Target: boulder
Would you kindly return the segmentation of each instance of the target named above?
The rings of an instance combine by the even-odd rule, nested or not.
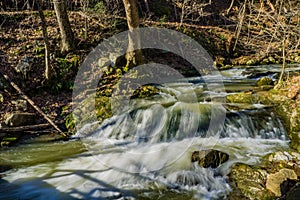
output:
[[[263,86],[269,85],[273,85],[274,83],[274,82],[271,78],[267,77],[264,77],[260,78],[258,81],[257,79],[256,85],[260,87]]]
[[[281,186],[282,183],[288,179],[293,180],[297,180],[297,176],[294,170],[289,169],[285,168],[277,172],[272,174],[269,174],[267,178],[266,184],[266,188],[272,192],[275,196],[279,197],[282,195],[280,186]]]
[[[205,168],[216,168],[225,162],[228,161],[229,157],[229,155],[223,152],[216,150],[211,149],[211,150],[194,151],[192,154],[191,162],[198,162],[199,166]]]
[[[8,126],[14,127],[19,126],[32,125],[36,123],[37,119],[36,114],[32,113],[20,112],[12,112],[14,113],[10,113],[6,114],[5,119],[5,124]]]
[[[231,171],[229,175],[231,185],[233,190],[229,197],[229,199],[254,199],[259,200],[270,199],[274,199],[274,194],[266,189],[265,186],[265,181],[267,177],[268,174],[266,170],[253,167],[243,164],[237,164],[233,166]],[[237,196],[236,198],[236,194],[240,194]]]
[[[226,102],[229,103],[236,103],[251,104],[258,103],[258,98],[254,95],[250,94],[252,93],[241,92],[240,93],[232,94],[226,96]]]

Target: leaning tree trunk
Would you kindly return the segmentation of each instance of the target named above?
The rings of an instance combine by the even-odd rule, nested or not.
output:
[[[126,13],[127,22],[129,30],[128,38],[129,44],[128,42],[128,47],[126,55],[127,64],[126,65],[130,67],[139,65],[143,63],[143,57],[140,42],[140,36],[139,32],[137,28],[139,27],[139,18],[137,4],[137,0],[123,0],[124,5]]]
[[[45,77],[46,79],[50,79],[51,78],[53,74],[53,70],[50,66],[49,61],[50,63],[50,47],[47,30],[46,22],[42,7],[42,0],[38,0],[37,5],[38,3],[38,9],[39,15],[41,19],[42,28],[43,36],[45,47]]]
[[[64,52],[68,52],[74,49],[74,37],[70,24],[67,12],[65,0],[55,0],[53,1],[54,5],[54,8],[57,18],[60,30],[62,43],[61,51],[64,53]]]

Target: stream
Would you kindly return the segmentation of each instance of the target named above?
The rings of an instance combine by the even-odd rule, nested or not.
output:
[[[280,66],[260,66],[259,69],[253,67],[228,69],[221,72],[222,80],[214,76],[186,78],[173,83],[159,84],[160,93],[150,98],[136,99],[131,99],[127,106],[122,108],[116,107],[116,114],[99,125],[95,122],[82,127],[73,138],[66,142],[36,143],[30,143],[0,150],[0,161],[2,165],[12,166],[12,169],[0,174],[0,199],[133,199],[226,199],[231,191],[227,175],[230,173],[231,166],[236,163],[243,163],[251,165],[259,164],[262,157],[275,151],[289,148],[289,140],[286,132],[281,122],[274,113],[271,106],[259,104],[225,104],[226,95],[253,89],[256,81],[261,75],[276,79],[275,73],[280,72]],[[215,169],[199,167],[197,163],[191,163],[191,156],[194,151],[200,151],[207,149],[214,149],[229,154],[229,160]],[[300,66],[294,66],[287,70],[299,70]],[[220,92],[219,88],[224,85],[226,92]],[[211,87],[205,87],[208,79]]]

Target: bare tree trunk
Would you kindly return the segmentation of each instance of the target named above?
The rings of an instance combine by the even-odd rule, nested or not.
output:
[[[245,0],[244,5],[243,3],[242,11],[239,13],[240,21],[237,27],[236,28],[235,34],[236,40],[234,44],[233,51],[235,51],[236,47],[239,37],[243,24],[244,19],[245,15],[246,6],[247,2],[247,0]]]
[[[51,78],[53,74],[53,70],[50,66],[49,61],[50,63],[50,47],[47,30],[46,22],[42,7],[42,0],[38,0],[37,5],[38,3],[38,10],[40,18],[41,18],[42,26],[43,37],[45,46],[45,72],[44,74],[46,79],[50,79]]]
[[[151,13],[150,12],[150,8],[149,5],[148,0],[144,0],[146,8],[147,14]]]
[[[62,46],[61,50],[64,54],[64,52],[68,52],[74,49],[74,37],[70,24],[67,12],[65,0],[55,0],[53,1],[54,5],[54,8],[57,18],[60,30],[62,42]]]
[[[86,40],[88,36],[87,37],[88,27],[88,23],[87,10],[89,2],[89,0],[85,0],[83,3],[83,10],[86,16],[85,17],[85,35],[84,36],[85,40]]]
[[[132,67],[130,66],[135,66],[139,65],[143,63],[143,57],[140,45],[140,35],[138,30],[137,29],[139,26],[139,18],[137,4],[137,0],[123,0],[124,5],[126,13],[127,21],[128,26],[129,30],[128,38],[129,42],[127,51],[126,56],[127,63],[126,65]]]
[[[280,86],[283,80],[284,72],[285,74],[286,62],[286,30],[284,30],[284,34],[282,44],[283,42],[282,49],[282,59],[283,59],[282,63],[282,67],[280,77],[278,81],[279,86]]]
[[[187,1],[188,0],[184,0],[182,5],[181,12],[180,24],[179,27],[181,27],[184,20],[185,13],[185,9],[187,8],[185,8]]]

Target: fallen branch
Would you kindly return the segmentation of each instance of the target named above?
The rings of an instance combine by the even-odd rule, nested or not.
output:
[[[24,94],[20,88],[13,82],[10,79],[7,75],[3,74],[0,71],[0,73],[10,84],[28,103],[40,114],[49,122],[49,124],[53,126],[62,136],[66,137],[66,134],[61,131],[58,127],[44,112],[36,105],[35,104],[28,96]]]
[[[12,133],[28,131],[35,131],[43,129],[49,128],[50,125],[48,124],[40,124],[36,125],[30,125],[15,127],[6,127],[0,128],[0,132],[8,133]]]

